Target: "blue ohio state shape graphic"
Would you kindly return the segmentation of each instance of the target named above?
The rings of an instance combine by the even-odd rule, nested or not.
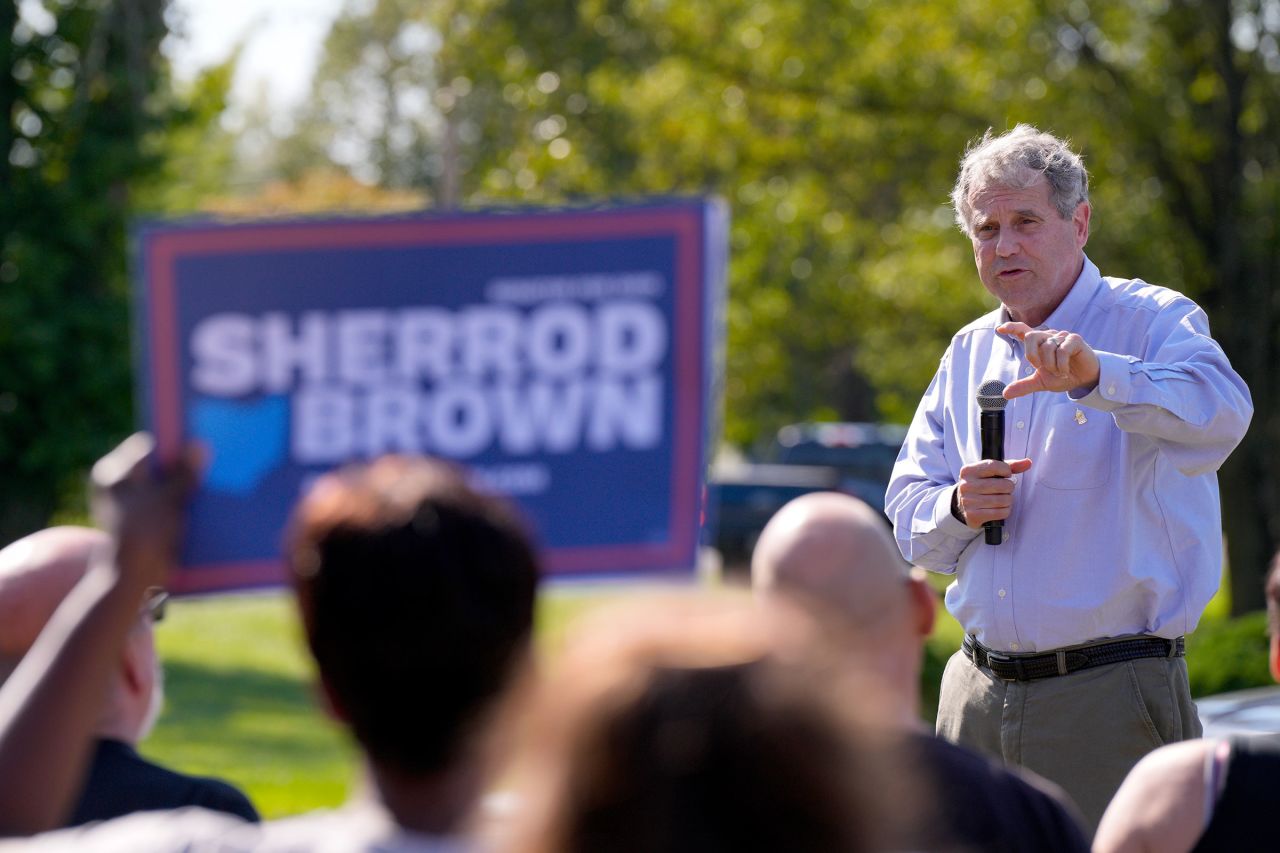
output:
[[[202,486],[209,490],[234,495],[250,495],[269,474],[285,461],[288,431],[288,398],[278,395],[251,402],[232,402],[198,397],[187,412],[191,437],[205,446],[209,456]]]

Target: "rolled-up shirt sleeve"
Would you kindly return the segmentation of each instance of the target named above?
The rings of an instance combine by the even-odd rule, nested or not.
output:
[[[1120,429],[1155,440],[1180,472],[1190,476],[1216,471],[1244,436],[1254,411],[1250,393],[1242,378],[1233,370],[1220,346],[1209,335],[1207,316],[1198,306],[1182,297],[1164,306],[1151,324],[1148,337],[1151,345],[1143,357],[1098,351],[1100,374],[1097,386],[1076,402],[1111,414]]]
[[[886,513],[892,521],[898,546],[905,559],[913,564],[935,572],[953,573],[962,552],[978,532],[955,518],[950,512],[952,496],[956,482],[954,470],[949,458],[944,420],[947,404],[948,368],[951,352],[947,351],[917,410],[895,465],[886,495]]]

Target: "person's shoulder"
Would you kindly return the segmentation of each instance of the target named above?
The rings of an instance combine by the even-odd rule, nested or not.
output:
[[[1204,767],[1207,756],[1219,741],[1212,739],[1197,739],[1166,745],[1144,756],[1127,776],[1102,817],[1095,840],[1095,849],[1109,853],[1145,849],[1190,849],[1203,828],[1205,803]]]
[[[33,837],[0,842],[0,853],[119,853],[188,853],[195,850],[217,850],[224,853],[229,850],[220,844],[220,840],[246,826],[244,822],[228,814],[194,807],[173,810],[141,812],[80,827],[41,834]]]
[[[467,853],[478,848],[461,837],[428,836],[405,832],[379,810],[362,808],[319,811],[281,820],[250,825],[227,814],[196,807],[173,810],[146,812],[9,842],[0,839],[0,853],[164,853],[193,853],[210,850],[219,853],[295,853],[303,850],[312,851],[400,853]]]
[[[223,781],[187,775],[145,758],[130,745],[121,741],[105,739],[98,742],[86,781],[68,825],[78,825],[97,820],[105,820],[136,812],[197,806],[230,814],[241,820],[255,821],[259,818],[248,798],[233,786]]]
[[[246,795],[232,784],[221,779],[186,774],[135,754],[136,761],[133,775],[134,779],[149,776],[149,785],[156,791],[168,791],[167,796],[174,800],[173,807],[192,806],[227,813],[246,821],[255,822],[261,818]]]
[[[232,815],[242,820],[254,822],[261,818],[246,795],[232,784],[220,779],[187,774],[152,761],[133,750],[116,748],[109,753],[112,758],[102,776],[102,782],[112,785],[128,785],[136,792],[133,811],[150,808],[195,806]]]
[[[300,850],[373,851],[380,853],[462,853],[476,849],[471,843],[459,837],[422,835],[404,830],[380,807],[364,804],[351,804],[335,810],[323,810],[247,827],[228,839],[234,849],[267,853],[283,853]]]
[[[1158,313],[1168,309],[1195,308],[1197,304],[1184,294],[1174,289],[1150,283],[1138,278],[1129,279],[1108,276],[1102,278],[1103,292],[1108,303],[1117,307],[1141,310],[1153,313]]]
[[[944,366],[953,361],[965,362],[974,353],[979,353],[989,346],[992,339],[997,337],[996,328],[1003,321],[1001,308],[997,308],[970,322],[956,331],[942,357],[942,362]]]
[[[919,740],[925,756],[925,764],[939,788],[949,818],[966,841],[997,845],[999,850],[1088,851],[1088,845],[1077,810],[1063,791],[1052,783],[1024,769],[1006,767],[984,756],[936,737],[922,735]]]
[[[938,768],[956,778],[982,782],[987,790],[1003,787],[1037,798],[1044,798],[1062,806],[1068,801],[1062,790],[1052,783],[1025,769],[1005,766],[985,756],[937,737],[929,737],[928,741]]]
[[[1280,759],[1280,733],[1267,733],[1263,734],[1252,734],[1236,735],[1230,738],[1233,752],[1240,754],[1246,754],[1273,759]]]
[[[188,776],[193,792],[190,804],[210,809],[225,812],[250,822],[257,822],[261,818],[246,794],[230,783],[217,778]]]
[[[958,330],[953,336],[953,345],[959,342],[965,341],[979,335],[995,335],[995,328],[1002,323],[1002,309],[998,307],[975,319]]]

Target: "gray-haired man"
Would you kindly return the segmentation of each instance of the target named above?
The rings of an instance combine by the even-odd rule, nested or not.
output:
[[[1083,252],[1089,233],[1088,177],[1079,157],[1061,140],[1024,125],[998,137],[989,132],[965,154],[953,196],[957,221],[972,241],[979,277],[1002,306],[958,331],[917,411],[885,497],[900,549],[912,564],[956,576],[945,601],[969,636],[945,671],[937,730],[945,737],[1031,768],[1064,787],[1094,826],[1126,773],[1142,755],[1163,743],[1196,736],[1201,732],[1188,689],[1182,635],[1193,630],[1221,575],[1221,535],[1216,470],[1242,438],[1253,412],[1249,392],[1209,333],[1205,312],[1181,294],[1134,279],[1103,277]],[[990,379],[1006,383],[1004,461],[982,458],[976,389]],[[1003,520],[1005,541],[987,545],[981,526]]]

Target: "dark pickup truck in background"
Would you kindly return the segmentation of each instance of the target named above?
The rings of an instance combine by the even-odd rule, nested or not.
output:
[[[897,425],[850,422],[814,422],[789,425],[781,428],[771,445],[755,459],[719,459],[712,467],[707,486],[705,541],[718,550],[726,571],[741,571],[746,567],[761,530],[775,511],[792,499],[812,491],[835,490],[853,495],[880,511],[892,469],[907,429]]]

